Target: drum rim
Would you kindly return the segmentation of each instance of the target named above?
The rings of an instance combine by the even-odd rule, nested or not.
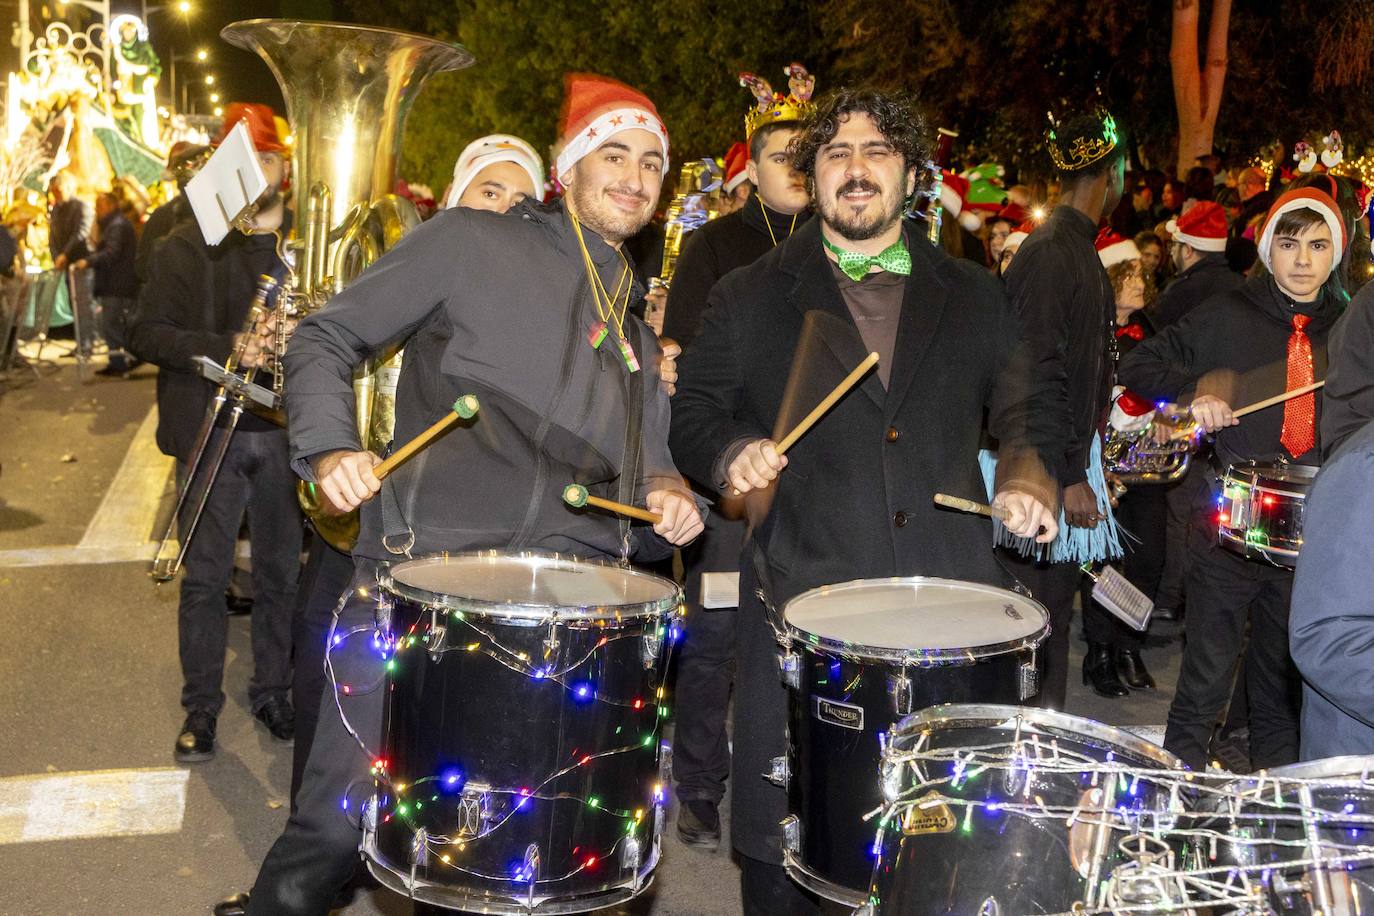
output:
[[[1302,779],[1336,779],[1348,778],[1357,779],[1363,773],[1368,772],[1371,776],[1370,784],[1374,787],[1374,755],[1343,755],[1289,764],[1262,771],[1263,775],[1271,777]],[[1261,774],[1251,774],[1252,779]]]
[[[1230,480],[1233,474],[1244,474],[1252,481],[1254,486],[1263,486],[1260,482],[1265,479],[1275,483],[1311,483],[1320,470],[1317,466],[1276,461],[1272,462],[1251,462],[1231,463],[1223,475],[1223,482]],[[1267,476],[1266,472],[1274,469],[1280,469],[1285,472],[1297,472],[1293,480]]]
[[[1050,636],[1050,616],[1047,609],[1036,600],[1008,589],[971,581],[929,576],[906,576],[856,579],[810,589],[791,598],[783,606],[781,615],[788,639],[800,648],[818,648],[836,654],[918,665],[947,664],[971,664],[984,659],[1036,648]],[[1028,603],[1042,614],[1042,627],[1033,634],[1015,639],[967,647],[920,650],[853,643],[818,635],[802,629],[788,621],[787,611],[795,604],[816,593],[856,587],[870,584],[925,585],[955,585],[1007,595]]]
[[[1159,745],[1117,727],[1094,720],[1054,710],[999,704],[941,704],[920,710],[901,719],[890,731],[886,754],[904,753],[898,745],[899,738],[918,733],[928,726],[962,722],[978,722],[994,725],[1019,717],[1035,725],[1045,726],[1107,742],[1160,764],[1165,768],[1187,770],[1183,761]]]
[[[682,588],[669,579],[608,560],[581,558],[553,551],[528,549],[520,551],[483,550],[428,553],[384,564],[378,575],[378,587],[400,598],[432,607],[509,619],[588,621],[612,618],[619,620],[657,617],[673,612],[682,605]],[[392,571],[409,565],[432,561],[505,559],[535,565],[590,566],[616,570],[638,579],[655,581],[665,586],[667,593],[664,597],[650,601],[619,605],[560,605],[494,601],[444,594],[396,581]]]

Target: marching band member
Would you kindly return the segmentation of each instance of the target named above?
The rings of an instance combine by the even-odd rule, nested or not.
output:
[[[1109,355],[1115,310],[1112,285],[1093,245],[1100,221],[1114,210],[1123,192],[1125,155],[1114,119],[1105,112],[1069,117],[1051,131],[1048,147],[1061,179],[1060,203],[1019,249],[1006,276],[1007,294],[1024,325],[1036,365],[1049,372],[1058,397],[1050,412],[1061,428],[1056,438],[1060,451],[1051,465],[1064,489],[1060,536],[1044,555],[1023,539],[1014,543],[1013,569],[1050,613],[1052,634],[1042,648],[1046,663],[1040,703],[1062,711],[1066,693],[1070,626],[1082,563],[1119,557],[1122,553],[1103,475],[1099,424],[1105,415],[1112,384],[1112,362]]]
[[[619,245],[649,222],[668,159],[668,135],[651,101],[623,83],[588,75],[570,76],[556,167],[567,197],[547,208],[526,199],[504,215],[452,207],[419,227],[296,331],[285,363],[294,466],[342,509],[363,506],[353,583],[336,616],[340,626],[371,625],[376,610],[369,592],[381,564],[403,552],[541,548],[593,556],[663,557],[701,532],[700,513],[667,451],[668,399],[658,384],[657,343],[649,328],[626,312],[638,289]],[[382,695],[376,692],[325,703],[295,810],[262,867],[246,912],[275,916],[324,913],[356,863],[360,832],[339,813],[350,783],[371,784],[363,745],[375,747],[381,735]],[[476,394],[482,407],[474,423],[439,440],[381,484],[373,472],[380,458],[359,448],[351,374],[369,353],[408,336],[397,394],[396,439],[404,442],[420,432],[460,394]],[[664,518],[650,531],[602,514],[570,512],[560,495],[569,480],[660,512]],[[361,647],[331,660],[336,668],[379,672],[377,657]]]
[[[221,688],[228,633],[226,598],[241,520],[247,515],[252,551],[253,586],[252,643],[255,672],[248,688],[252,714],[279,740],[291,740],[295,732],[294,713],[288,695],[291,683],[292,620],[300,568],[302,528],[288,456],[286,431],[267,420],[246,412],[237,426],[195,535],[187,549],[177,618],[183,683],[181,702],[187,714],[173,751],[177,762],[205,761],[214,756],[217,719],[225,701]],[[177,459],[177,484],[182,488],[213,386],[194,371],[193,356],[207,355],[223,363],[239,341],[260,274],[285,275],[273,233],[289,231],[289,215],[281,192],[291,165],[269,106],[236,102],[227,107],[220,142],[239,121],[245,121],[269,187],[260,201],[252,236],[233,231],[218,246],[207,245],[195,221],[183,223],[160,242],[151,262],[151,274],[128,326],[128,350],[136,357],[158,365],[158,446]],[[249,335],[240,365],[258,367],[264,358],[264,328]],[[184,529],[195,509],[189,500],[179,524]]]
[[[1304,465],[1320,464],[1318,444],[1319,398],[1310,393],[1258,412],[1239,423],[1231,413],[1237,395],[1248,401],[1303,386],[1324,374],[1325,341],[1345,302],[1336,268],[1347,245],[1348,231],[1337,203],[1325,192],[1311,187],[1288,191],[1275,201],[1264,222],[1257,249],[1268,272],[1252,278],[1235,290],[1210,300],[1129,354],[1119,367],[1120,382],[1150,400],[1173,400],[1190,391],[1192,415],[1206,432],[1215,434],[1216,469],[1247,461],[1285,460]],[[1176,692],[1168,717],[1164,746],[1195,769],[1207,766],[1213,728],[1230,695],[1233,671],[1243,650],[1249,703],[1251,764],[1257,768],[1279,766],[1299,759],[1298,678],[1289,654],[1288,628],[1293,571],[1243,558],[1219,546],[1217,508],[1221,484],[1215,469],[1195,504],[1186,583],[1189,610],[1185,618],[1186,643]],[[1235,374],[1235,384],[1218,384],[1206,376],[1219,370]]]
[[[457,206],[503,212],[526,198],[537,202],[543,199],[544,184],[542,160],[532,146],[520,138],[504,134],[492,134],[473,141],[460,154],[455,162],[452,182],[446,192],[443,205],[445,209]]]
[[[672,424],[673,453],[688,474],[725,492],[774,489],[771,512],[756,530],[741,572],[732,793],[732,840],[741,857],[744,910],[749,916],[815,912],[815,900],[790,882],[782,867],[780,819],[787,813],[786,792],[764,779],[772,758],[785,752],[787,693],[779,677],[775,634],[755,587],[762,588],[774,609],[810,587],[860,578],[929,575],[1003,583],[982,519],[937,510],[934,492],[973,493],[980,487],[976,457],[985,406],[1004,442],[1046,446],[1053,431],[1043,399],[1012,366],[1020,366],[1020,328],[995,279],[974,263],[953,259],[927,242],[921,229],[904,225],[903,208],[923,184],[930,149],[925,120],[906,97],[842,88],[808,113],[793,151],[793,166],[806,175],[819,216],[751,265],[734,271],[714,286],[701,333],[684,352]],[[812,309],[833,316],[853,333],[822,338],[848,369],[872,350],[883,355],[878,369],[849,394],[783,458],[770,439],[806,313]],[[1053,494],[1010,478],[1009,461],[995,502],[1012,512],[1008,524],[1017,533],[1054,537]]]
[[[790,93],[785,98],[760,79],[745,73],[740,80],[755,89],[757,100],[744,119],[749,155],[742,172],[757,190],[740,210],[706,223],[688,237],[669,290],[664,333],[684,347],[696,337],[711,289],[724,274],[753,262],[788,239],[809,217],[810,198],[804,176],[793,167],[787,148],[799,132],[797,121],[810,106],[814,79],[796,64],[789,67]],[[688,614],[678,670],[673,772],[680,804],[677,821],[678,836],[688,845],[717,848],[720,838],[718,807],[723,796],[730,762],[726,717],[732,681],[736,616],[732,609],[705,610],[702,606],[702,575],[708,572],[737,573],[744,537],[745,521],[715,513],[708,518],[706,535],[684,553]],[[698,481],[709,488],[711,481]]]

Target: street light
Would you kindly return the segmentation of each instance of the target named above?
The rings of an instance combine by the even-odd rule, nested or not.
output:
[[[214,116],[219,117],[223,117],[223,108],[218,106],[213,109]]]
[[[204,81],[207,86],[213,86],[215,83],[215,77],[212,73],[206,76]]]
[[[217,93],[211,93],[209,97],[212,104],[220,102],[220,95]]]
[[[201,62],[205,62],[208,58],[208,51],[202,48],[197,51],[195,56],[197,61]]]

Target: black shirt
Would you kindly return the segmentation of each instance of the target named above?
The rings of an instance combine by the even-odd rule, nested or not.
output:
[[[1178,275],[1164,288],[1149,311],[1155,327],[1162,330],[1182,318],[1190,311],[1215,295],[1233,290],[1240,286],[1245,279],[1231,269],[1223,253],[1209,253]]]
[[[99,221],[99,242],[97,248],[87,259],[88,265],[95,270],[94,293],[99,296],[132,298],[137,296],[139,284],[135,268],[135,261],[138,241],[134,228],[124,214],[114,209]]]
[[[663,333],[685,347],[699,333],[709,293],[718,280],[731,271],[752,263],[785,240],[809,219],[811,212],[805,211],[794,216],[781,214],[766,207],[756,193],[740,210],[711,221],[688,235],[669,290]]]

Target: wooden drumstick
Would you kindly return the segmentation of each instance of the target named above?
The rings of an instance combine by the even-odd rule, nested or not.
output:
[[[872,352],[842,381],[805,417],[776,445],[777,454],[781,456],[825,414],[828,410],[866,375],[879,362],[879,353]]]
[[[402,446],[374,468],[374,473],[378,480],[382,480],[417,453],[429,445],[461,419],[469,419],[476,415],[479,409],[477,397],[470,395],[464,395],[455,401],[451,410],[448,414]]]
[[[1237,418],[1312,392],[1322,387],[1325,382],[1321,380],[1280,394],[1245,406],[1233,411],[1233,417]]]
[[[1010,513],[1006,509],[979,502],[942,493],[936,493],[933,498],[936,504],[942,506],[964,512],[992,517],[1005,522]]]
[[[631,518],[657,524],[662,521],[662,515],[639,507],[590,495],[584,485],[570,484],[563,490],[563,499],[569,505],[575,508],[580,508],[589,505]]]

